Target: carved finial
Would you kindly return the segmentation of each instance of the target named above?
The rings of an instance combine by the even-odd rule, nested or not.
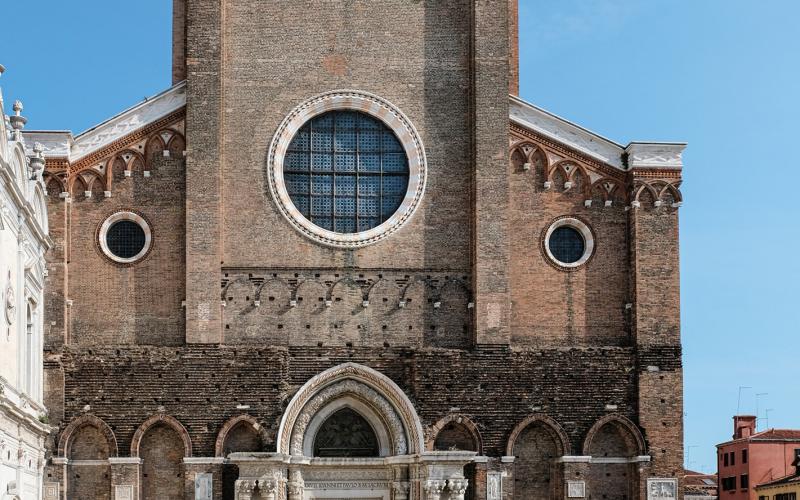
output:
[[[20,114],[23,109],[22,102],[18,100],[14,102],[13,107],[15,114],[9,117],[10,124],[14,132],[14,140],[20,140],[21,136],[21,131],[24,127],[27,121],[27,119]]]
[[[32,175],[31,180],[35,180],[37,176],[44,168],[45,164],[45,160],[43,156],[43,146],[40,142],[35,142],[33,149],[34,155],[30,159],[30,167],[32,171]]]

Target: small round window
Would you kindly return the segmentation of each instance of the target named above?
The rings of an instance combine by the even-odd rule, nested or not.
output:
[[[149,251],[151,243],[151,233],[149,225],[141,216],[132,212],[118,212],[106,219],[99,229],[98,242],[102,251],[107,257],[116,262],[126,264],[133,263],[143,258]]]
[[[579,267],[588,261],[594,251],[594,238],[588,226],[579,219],[570,217],[565,217],[556,220],[546,231],[543,244],[546,255],[558,267],[571,269]]]

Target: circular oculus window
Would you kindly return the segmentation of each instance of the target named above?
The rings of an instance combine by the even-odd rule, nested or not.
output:
[[[417,208],[425,188],[426,160],[423,145],[418,133],[402,112],[389,102],[372,94],[356,91],[336,91],[317,96],[295,108],[281,124],[271,145],[268,162],[268,185],[281,212],[296,229],[319,243],[342,248],[360,247],[382,240],[406,223]]]
[[[559,267],[573,269],[585,264],[592,256],[594,248],[594,237],[589,227],[581,220],[571,217],[565,217],[557,220],[549,226],[544,236],[543,245],[545,253],[550,260]]]
[[[103,253],[112,261],[123,264],[131,264],[140,260],[149,252],[152,240],[150,226],[144,218],[134,212],[117,212],[106,219],[100,227],[98,234],[98,242]]]

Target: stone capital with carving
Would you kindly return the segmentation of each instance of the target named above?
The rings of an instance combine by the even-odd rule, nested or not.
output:
[[[451,496],[451,500],[463,500],[470,481],[466,480],[468,479],[458,478],[448,480],[448,488],[450,492]]]
[[[444,480],[428,480],[424,482],[423,488],[426,494],[426,500],[439,500],[441,496],[447,485],[447,482]]]

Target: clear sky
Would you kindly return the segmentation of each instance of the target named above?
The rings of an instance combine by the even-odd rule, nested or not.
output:
[[[687,467],[715,471],[714,444],[729,439],[741,385],[741,413],[755,413],[759,392],[759,428],[766,428],[766,408],[770,427],[800,427],[800,390],[797,382],[800,323],[800,265],[790,252],[800,246],[800,193],[794,178],[800,168],[792,149],[800,140],[800,1],[785,0],[521,0],[521,97],[623,144],[633,140],[688,141],[681,213],[682,301],[685,377]],[[23,99],[30,129],[70,129],[77,133],[170,85],[170,2],[166,0],[137,0],[135,10],[123,2],[41,0],[15,3],[13,16],[6,17],[6,30],[16,30],[1,43],[0,61],[8,70],[0,80],[9,109],[13,99]]]

